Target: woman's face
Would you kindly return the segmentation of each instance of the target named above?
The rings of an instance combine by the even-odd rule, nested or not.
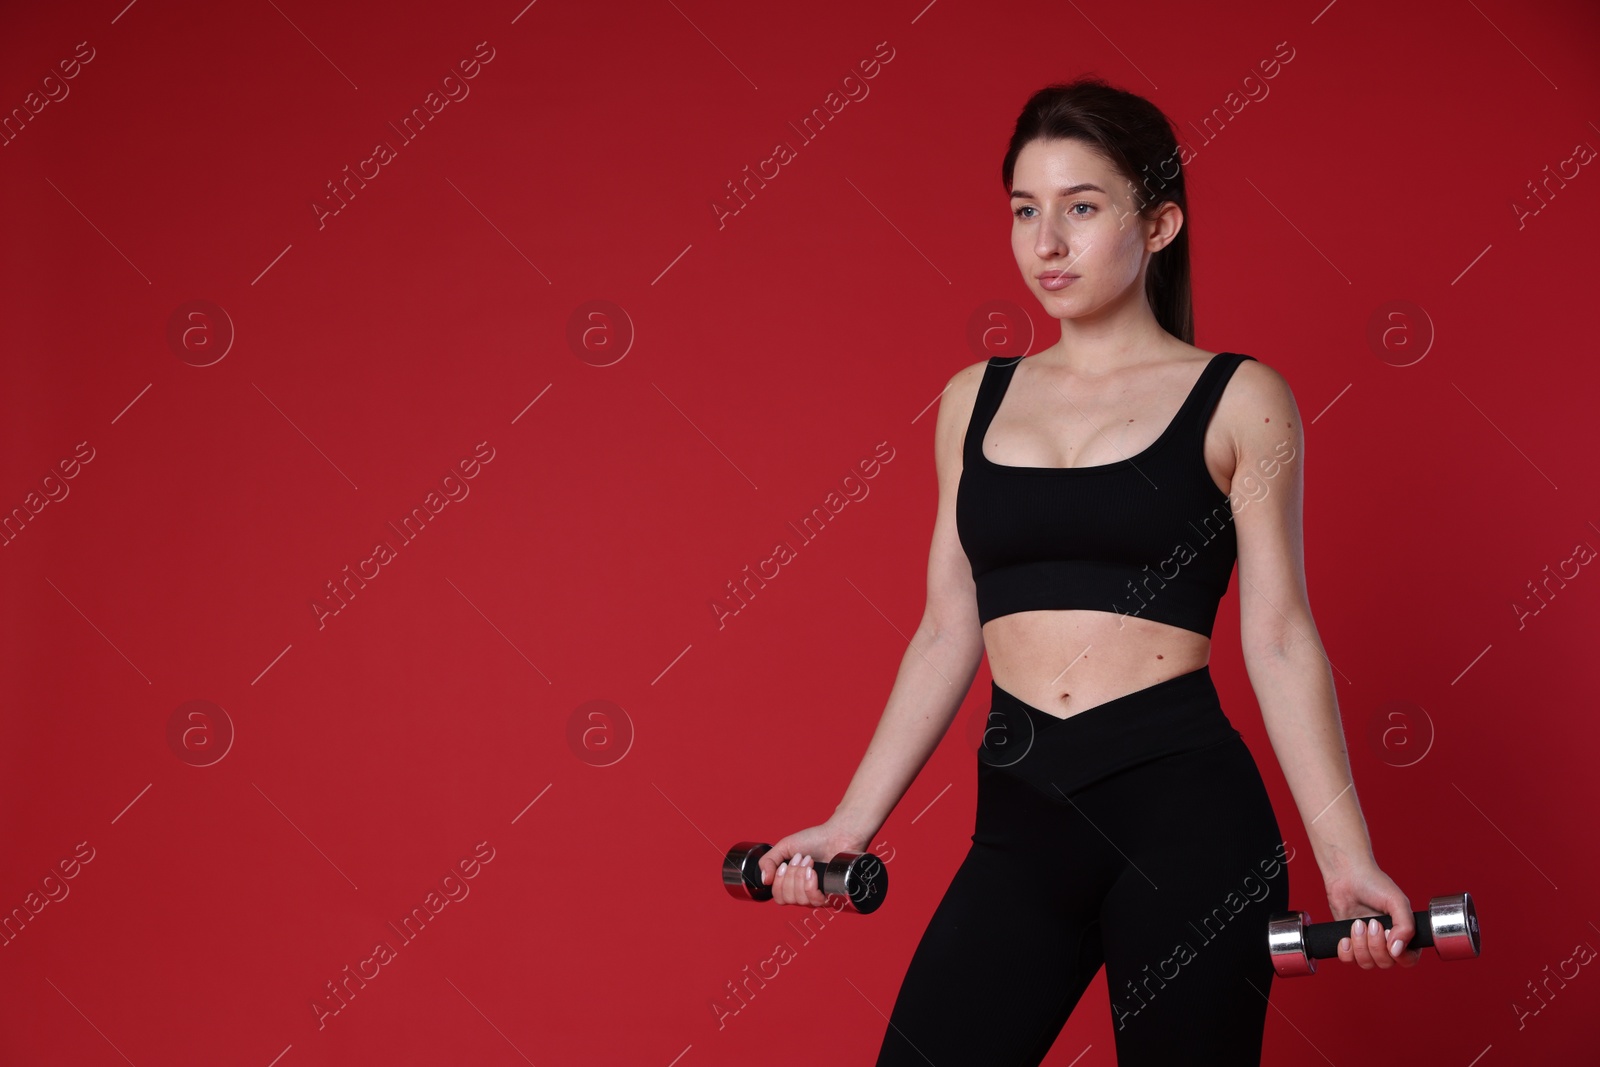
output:
[[[1139,219],[1129,183],[1100,155],[1081,141],[1068,139],[1030,141],[1021,149],[1014,166],[1011,202],[1013,251],[1023,278],[1048,313],[1057,319],[1090,317],[1134,297],[1143,299],[1142,273],[1147,257],[1170,241],[1181,225],[1181,211],[1170,202],[1154,220]],[[1050,280],[1049,274],[1063,272],[1076,277],[1062,285]]]

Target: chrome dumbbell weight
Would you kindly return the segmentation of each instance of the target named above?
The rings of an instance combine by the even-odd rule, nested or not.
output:
[[[1347,935],[1354,918],[1311,925],[1309,915],[1303,911],[1273,913],[1268,925],[1268,947],[1276,973],[1283,977],[1310,975],[1316,972],[1316,959],[1337,958],[1339,941]],[[1475,958],[1480,954],[1479,924],[1475,906],[1469,893],[1431,898],[1428,910],[1414,912],[1415,932],[1406,948],[1434,948],[1443,960]],[[1385,929],[1393,929],[1392,916],[1384,914],[1375,917]]]
[[[841,851],[825,862],[815,861],[817,884],[823,894],[830,897],[844,896],[849,910],[864,914],[874,911],[882,904],[887,888],[887,871],[882,859],[869,852]],[[773,846],[749,841],[734,845],[725,855],[722,866],[723,883],[729,894],[740,900],[764,901],[772,899],[773,889],[762,882],[759,860]]]

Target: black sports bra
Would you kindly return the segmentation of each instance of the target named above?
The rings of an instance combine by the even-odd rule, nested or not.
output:
[[[1205,464],[1203,436],[1228,379],[1247,355],[1223,352],[1212,356],[1172,422],[1151,446],[1129,459],[1087,467],[1022,467],[993,463],[983,454],[982,443],[1021,357],[991,358],[985,369],[966,434],[956,507],[957,530],[975,580],[980,623],[1015,612],[1055,609],[1091,609],[1145,618],[1211,636],[1220,599],[1229,586],[1238,548],[1228,496],[1217,488]]]

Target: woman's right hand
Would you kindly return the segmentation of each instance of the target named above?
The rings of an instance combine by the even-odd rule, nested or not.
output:
[[[759,859],[763,883],[773,887],[773,900],[780,904],[819,906],[827,902],[814,867],[818,861],[825,862],[841,851],[867,851],[869,842],[828,822],[797,832],[781,839]]]

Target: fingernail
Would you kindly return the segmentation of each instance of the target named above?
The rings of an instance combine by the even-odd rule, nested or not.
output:
[[[1397,938],[1391,943],[1391,955],[1397,957],[1401,954],[1403,947],[1401,940]]]
[[[1376,935],[1381,933],[1382,929],[1381,925],[1376,918],[1371,918],[1368,923],[1369,934]]]
[[[1351,944],[1351,940],[1348,936],[1340,940],[1338,948],[1341,953],[1349,951]]]
[[[806,880],[809,885],[814,879],[814,870],[807,866],[806,873]]]
[[[787,867],[787,862],[780,863],[776,873],[781,877],[785,874]]]

